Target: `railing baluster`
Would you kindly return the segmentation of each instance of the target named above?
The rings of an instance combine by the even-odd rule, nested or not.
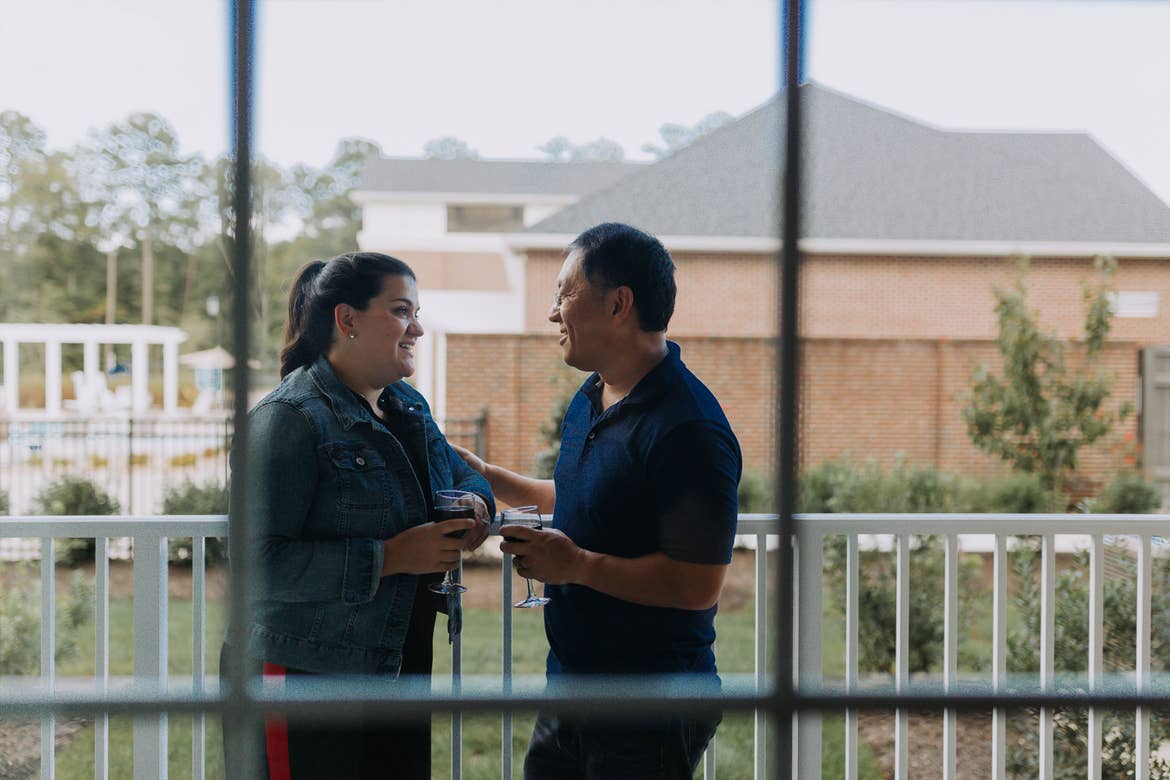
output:
[[[1102,534],[1096,533],[1091,536],[1089,587],[1089,603],[1088,674],[1089,690],[1096,693],[1101,687],[1103,668],[1103,587],[1104,553]],[[1087,780],[1100,780],[1102,771],[1103,711],[1099,708],[1091,707],[1088,712],[1087,755]]]
[[[193,634],[192,643],[193,687],[195,694],[203,694],[205,686],[206,610],[205,585],[205,564],[206,538],[197,535],[192,538],[192,588]],[[205,773],[205,715],[201,711],[193,714],[192,733],[192,780],[203,780]]]
[[[958,613],[958,539],[956,534],[947,534],[945,538],[944,627],[944,689],[948,694],[952,692],[957,681],[958,635],[959,626]],[[956,780],[956,762],[957,714],[954,709],[946,709],[943,716],[943,780]]]
[[[1055,640],[1055,536],[1049,532],[1042,535],[1041,566],[1041,624],[1040,647],[1040,679],[1041,689],[1046,692],[1050,690],[1054,682]],[[1054,708],[1042,707],[1040,711],[1039,732],[1039,780],[1054,780]]]
[[[908,667],[909,657],[909,546],[910,538],[908,534],[901,534],[896,537],[896,667],[895,690],[900,693],[906,690],[909,679]],[[897,708],[895,720],[895,780],[908,780],[908,712],[903,708]]]
[[[767,534],[759,531],[756,535],[755,582],[755,592],[756,602],[754,632],[754,667],[756,690],[761,693],[765,690],[766,651],[766,639],[768,616],[766,601],[767,565],[766,561],[767,549]],[[767,726],[765,712],[757,709],[754,713],[753,767],[753,776],[755,780],[763,780],[766,776],[766,742]]]
[[[452,732],[451,759],[451,780],[462,780],[462,714],[458,711],[453,711],[451,716]],[[462,631],[453,637],[452,646],[452,695],[459,695],[461,688],[462,662]],[[462,582],[462,558],[460,557],[457,582]]]
[[[109,677],[109,563],[108,537],[97,537],[95,545],[95,671],[97,678],[98,691],[103,694],[108,691]],[[107,780],[108,774],[109,730],[108,713],[102,712],[95,717],[95,742],[94,746],[95,780]]]
[[[856,534],[847,534],[846,582],[846,627],[845,649],[846,659],[846,691],[853,694],[857,690],[859,661],[858,654],[858,618],[860,581],[859,576],[859,553],[858,538]],[[858,713],[856,709],[847,709],[845,713],[845,780],[858,780]]]
[[[502,658],[503,692],[505,696],[511,695],[513,668],[513,658],[512,633],[513,629],[512,614],[512,575],[511,554],[502,553]],[[511,711],[504,711],[502,719],[502,727],[501,776],[502,780],[511,780],[513,759],[512,752],[512,735],[513,717]]]
[[[1005,536],[997,533],[994,538],[993,567],[993,665],[992,671],[994,691],[998,693],[1004,691],[1006,686],[1006,640],[1007,570],[1008,565]],[[1006,755],[1006,710],[1000,707],[993,709],[992,748],[992,780],[1001,780],[1005,779]]]
[[[41,605],[41,677],[46,693],[52,693],[55,688],[55,577],[54,541],[52,537],[43,537],[41,541],[41,586],[42,590]],[[52,780],[55,776],[55,719],[52,713],[48,712],[41,718],[41,780]]]
[[[798,578],[797,611],[798,616],[796,664],[799,674],[797,686],[811,685],[817,687],[823,684],[822,666],[823,582],[823,535],[813,527],[802,527],[797,535],[797,568]],[[798,749],[792,753],[798,764],[798,778],[809,779],[821,777],[822,740],[822,719],[820,711],[804,710],[798,714]]]
[[[155,682],[163,693],[167,688],[168,610],[167,598],[166,537],[139,535],[133,539],[134,617],[134,678],[138,683]],[[166,712],[155,716],[135,716],[133,730],[134,780],[166,780],[168,768],[167,760],[168,720]]]
[[[1143,534],[1138,537],[1137,584],[1136,649],[1135,681],[1139,691],[1144,692],[1150,681],[1152,597],[1152,541],[1149,535]],[[1135,714],[1135,780],[1150,780],[1150,711],[1148,707],[1138,707]]]

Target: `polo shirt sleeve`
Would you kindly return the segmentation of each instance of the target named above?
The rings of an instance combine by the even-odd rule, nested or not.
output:
[[[648,459],[649,476],[654,488],[655,518],[660,549],[673,559],[687,562],[709,564],[726,564],[731,562],[738,512],[738,486],[742,469],[742,460],[737,440],[727,427],[711,421],[692,421],[678,426],[656,443]]]

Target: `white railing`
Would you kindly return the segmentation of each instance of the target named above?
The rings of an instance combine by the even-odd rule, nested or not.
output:
[[[909,684],[910,541],[914,535],[936,535],[945,542],[943,690],[947,694],[956,691],[958,646],[961,629],[958,623],[958,583],[960,539],[981,542],[989,540],[993,559],[992,680],[996,693],[1007,689],[1007,553],[1009,536],[1038,536],[1041,540],[1040,612],[1041,616],[1039,690],[1053,692],[1055,659],[1056,535],[1085,539],[1090,559],[1089,596],[1088,693],[1100,692],[1103,676],[1104,536],[1130,537],[1136,550],[1136,688],[1141,691],[1150,681],[1152,544],[1170,531],[1170,515],[1097,515],[831,514],[800,516],[797,531],[798,672],[801,683],[814,687],[822,683],[822,558],[825,539],[833,534],[846,537],[846,584],[845,691],[858,691],[858,595],[860,588],[859,546],[874,535],[892,536],[896,559],[895,689],[902,692]],[[799,716],[796,754],[810,759],[795,762],[799,778],[819,777],[821,748],[820,713],[809,711]],[[1041,707],[1039,730],[1039,764],[1041,780],[1054,776],[1054,709]],[[1135,780],[1149,778],[1150,711],[1140,705],[1136,710]],[[991,766],[985,776],[1000,780],[1005,777],[1006,736],[1004,708],[993,710]],[[1101,778],[1102,709],[1090,707],[1086,777]],[[908,711],[898,708],[895,717],[895,780],[908,778]],[[944,779],[956,778],[956,711],[945,710],[941,761]],[[856,749],[858,736],[856,710],[846,710],[847,780],[857,778]]]
[[[845,691],[858,691],[858,596],[860,589],[860,549],[873,545],[875,534],[888,541],[896,556],[896,689],[902,691],[909,682],[909,566],[911,537],[930,533],[945,541],[943,686],[950,693],[957,680],[959,548],[989,548],[993,557],[993,679],[997,692],[1006,682],[1007,588],[1008,537],[1032,535],[1041,537],[1041,687],[1046,691],[1053,681],[1056,535],[1087,536],[1090,555],[1090,634],[1088,666],[1090,690],[1098,690],[1102,679],[1103,536],[1107,534],[1134,538],[1137,554],[1137,590],[1136,683],[1140,690],[1150,677],[1152,541],[1170,530],[1170,516],[1042,515],[832,515],[800,515],[797,539],[797,670],[802,684],[822,683],[822,561],[825,538],[838,534],[846,539]],[[0,536],[41,538],[41,674],[44,691],[56,691],[55,646],[54,539],[96,538],[95,677],[99,694],[109,691],[110,595],[108,539],[131,536],[134,543],[133,577],[134,679],[155,682],[165,693],[168,677],[167,538],[192,538],[193,673],[190,683],[196,695],[210,688],[205,678],[206,606],[204,556],[206,538],[227,536],[226,517],[29,517],[0,519]],[[779,532],[775,515],[740,515],[738,532],[756,541],[754,678],[757,691],[766,692],[767,542]],[[168,721],[165,714],[135,717],[133,732],[135,779],[165,778],[167,770]],[[810,711],[799,714],[793,765],[800,778],[820,777],[821,721],[819,713]],[[510,694],[512,675],[512,576],[509,556],[505,555],[501,572],[503,694]],[[1004,709],[994,710],[990,778],[1004,778],[1006,741]],[[945,711],[941,762],[945,779],[956,777],[956,712]],[[895,779],[908,777],[908,714],[901,708],[895,716]],[[1040,778],[1051,777],[1053,766],[1053,710],[1043,707],[1040,724]],[[1136,778],[1148,778],[1149,709],[1137,707]],[[95,778],[108,778],[109,717],[99,716],[95,724]],[[1088,777],[1100,777],[1102,735],[1100,710],[1090,711]],[[857,778],[858,730],[856,710],[846,710],[846,780]],[[756,778],[766,777],[766,725],[763,712],[755,712],[753,773]],[[203,778],[206,762],[204,716],[195,714],[192,750],[192,777]],[[54,778],[54,716],[42,715],[42,778]],[[452,718],[451,777],[462,777],[462,720],[457,712]],[[510,778],[513,765],[511,713],[503,713],[501,775]],[[455,639],[452,666],[455,686],[461,674],[462,641]],[[715,778],[715,741],[704,758],[705,778]]]

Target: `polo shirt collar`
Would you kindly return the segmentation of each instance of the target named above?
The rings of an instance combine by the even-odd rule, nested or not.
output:
[[[664,395],[677,376],[682,366],[680,349],[677,343],[667,340],[667,355],[638,382],[630,393],[616,405],[620,406],[649,403]],[[600,406],[601,381],[599,375],[595,372],[587,380],[582,390],[596,408]]]

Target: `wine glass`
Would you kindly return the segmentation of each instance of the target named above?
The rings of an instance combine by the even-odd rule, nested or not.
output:
[[[512,508],[505,510],[501,513],[501,531],[508,525],[523,525],[538,531],[543,528],[537,505]],[[538,596],[534,593],[532,579],[526,577],[527,589],[527,597],[522,601],[514,604],[514,608],[534,608],[543,606],[550,602],[547,597]],[[504,535],[505,541],[514,542],[523,541],[518,538]]]
[[[432,520],[437,523],[452,519],[475,517],[475,494],[459,490],[440,490],[435,493]],[[441,583],[429,585],[429,591],[445,595],[467,592],[467,587],[456,581],[452,570],[448,570]],[[463,538],[467,530],[459,530],[446,535],[453,538]]]

